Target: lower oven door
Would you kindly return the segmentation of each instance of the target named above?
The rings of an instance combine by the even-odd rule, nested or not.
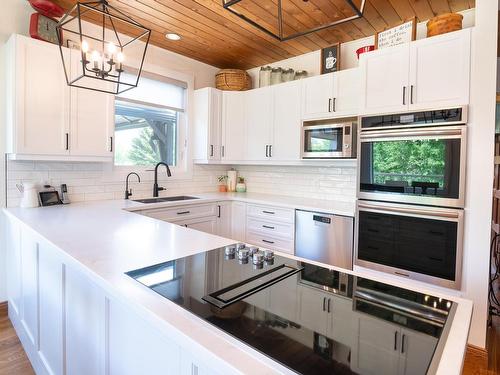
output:
[[[450,288],[459,289],[461,281],[463,228],[463,210],[433,207],[424,207],[377,202],[358,201],[356,216],[356,236],[355,265],[395,274],[400,276],[422,281]]]

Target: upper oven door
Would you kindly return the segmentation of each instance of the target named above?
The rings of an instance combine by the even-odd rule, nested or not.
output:
[[[362,132],[360,136],[359,151],[360,155],[358,173],[358,198],[401,203],[408,203],[463,208],[464,204],[466,140],[466,126],[448,126],[446,127],[390,130]]]
[[[302,133],[302,158],[333,158],[352,157],[352,139],[353,125],[349,123],[350,124],[336,124],[314,125],[304,125]]]

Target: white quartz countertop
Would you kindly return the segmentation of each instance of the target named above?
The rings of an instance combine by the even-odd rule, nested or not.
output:
[[[270,194],[252,193],[204,193],[200,194],[189,194],[189,195],[200,199],[181,201],[156,203],[152,204],[144,204],[131,201],[127,203],[127,207],[130,211],[191,204],[196,204],[220,201],[239,201],[247,203],[277,206],[287,208],[311,211],[354,217],[355,211],[355,202],[344,202],[328,200],[313,199]]]
[[[138,283],[123,273],[128,271],[228,245],[235,241],[139,215],[129,210],[157,207],[152,205],[120,200],[110,200],[30,209],[16,208],[4,209],[5,214],[22,222],[57,248],[70,265],[79,269],[112,296],[125,302],[143,316],[161,329],[175,332],[180,342],[189,347],[198,347],[209,351],[211,356],[223,360],[233,373],[256,374],[291,374],[290,370],[226,334]],[[458,309],[438,369],[437,374],[459,374],[461,367],[459,359],[464,356],[472,308],[472,302],[430,290],[433,295],[458,301]],[[235,199],[253,203],[268,204],[354,216],[354,204],[328,203],[303,199],[279,197],[261,194],[232,194],[222,193],[196,195],[201,198],[192,203],[197,203]],[[189,203],[185,201],[165,204],[169,206]],[[409,288],[403,282],[391,282],[399,286]],[[419,292],[430,293],[424,287]]]

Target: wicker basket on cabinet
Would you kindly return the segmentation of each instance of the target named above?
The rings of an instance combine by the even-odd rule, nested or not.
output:
[[[251,89],[252,85],[251,78],[246,71],[237,69],[223,69],[216,74],[216,88],[221,90],[234,91],[242,91]]]
[[[453,13],[445,13],[430,19],[427,23],[427,37],[430,37],[462,29],[462,21],[463,17],[461,14]]]

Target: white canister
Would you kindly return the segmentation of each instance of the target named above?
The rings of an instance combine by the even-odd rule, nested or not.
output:
[[[235,170],[230,170],[226,172],[228,177],[227,182],[228,192],[234,192],[236,191],[237,177],[238,172]]]
[[[21,201],[19,207],[26,208],[38,207],[39,205],[37,186],[35,183],[26,182],[21,184],[16,184],[17,188],[22,195]]]

